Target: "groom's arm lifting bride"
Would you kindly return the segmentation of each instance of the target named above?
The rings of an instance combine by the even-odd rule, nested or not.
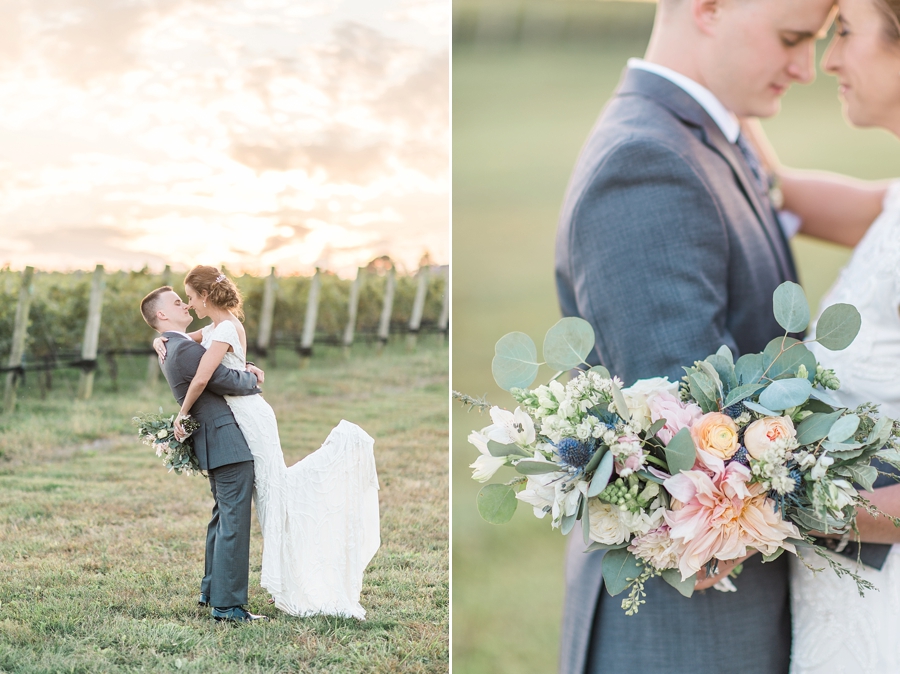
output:
[[[660,0],[646,60],[631,60],[619,88],[592,131],[571,177],[559,224],[556,259],[558,298],[564,316],[580,316],[593,324],[597,340],[592,358],[628,383],[666,373],[673,382],[684,376],[680,366],[705,357],[725,343],[735,355],[759,351],[782,331],[773,318],[772,293],[783,281],[797,281],[787,236],[770,202],[759,160],[740,132],[739,117],[770,117],[779,110],[779,99],[793,82],[810,82],[814,76],[814,46],[833,9],[831,0]],[[738,593],[700,592],[687,599],[658,579],[646,591],[652,597],[636,616],[626,616],[602,591],[601,552],[583,554],[580,538],[572,535],[568,555],[560,672],[718,673],[723,671],[722,633],[710,626],[725,625],[730,634],[727,659],[743,674],[788,672],[791,632],[787,559],[763,565],[758,555],[745,561]]]
[[[219,365],[190,411],[201,427],[193,434],[193,447],[201,468],[207,471],[215,503],[207,532],[205,570],[200,590],[200,604],[212,606],[216,619],[243,621],[260,619],[242,608],[248,602],[249,551],[254,468],[253,457],[245,439],[223,395],[243,396],[259,393],[257,375],[232,369]],[[185,331],[193,319],[187,307],[169,286],[152,291],[141,302],[141,312],[146,322],[155,330],[167,338],[167,358],[160,365],[175,397],[181,404],[206,349],[185,335]]]

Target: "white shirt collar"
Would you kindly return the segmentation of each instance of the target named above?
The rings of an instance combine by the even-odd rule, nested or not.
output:
[[[713,93],[703,86],[686,76],[666,67],[637,58],[630,58],[627,63],[629,68],[642,70],[653,73],[670,81],[681,88],[699,103],[716,123],[729,143],[736,143],[740,131],[740,124],[736,115],[728,110],[716,97]]]
[[[186,337],[184,338],[189,338],[189,337],[186,332],[175,330],[168,330],[164,332],[168,332],[173,333]]]

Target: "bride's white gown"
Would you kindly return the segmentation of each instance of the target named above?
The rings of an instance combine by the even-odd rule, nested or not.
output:
[[[276,607],[293,615],[327,614],[363,619],[366,612],[359,603],[363,572],[380,545],[378,489],[372,438],[356,425],[344,420],[332,430],[322,447],[290,467],[285,466],[274,411],[260,395],[225,397],[254,457],[256,508],[263,536],[261,584],[274,598]],[[229,321],[222,321],[218,326],[208,325],[203,328],[202,346],[208,348],[213,341],[226,342],[235,350],[225,354],[222,364],[231,369],[245,370],[245,358],[235,326]]]
[[[900,547],[895,544],[881,571],[860,565],[840,555],[835,557],[878,587],[861,599],[851,578],[838,578],[816,554],[808,552],[805,558],[816,568],[827,567],[815,576],[796,559],[791,559],[791,589],[793,636],[791,674],[888,674],[900,671]],[[833,352],[813,344],[811,348],[821,364],[834,369],[842,385],[836,396],[845,405],[852,408],[864,402],[878,402],[882,413],[900,419],[900,255],[900,183],[894,183],[886,197],[883,210],[856,248],[851,260],[823,301],[821,309],[836,303],[850,303],[860,311],[862,322],[858,337],[846,351]]]

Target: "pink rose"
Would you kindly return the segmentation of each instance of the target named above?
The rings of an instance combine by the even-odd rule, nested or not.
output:
[[[650,396],[647,401],[653,423],[661,418],[667,420],[665,425],[657,434],[657,436],[666,446],[681,428],[690,428],[696,420],[702,416],[702,411],[699,406],[693,403],[683,403],[670,393],[666,391],[661,391]]]
[[[755,421],[746,428],[744,435],[744,445],[751,456],[756,459],[760,459],[765,451],[776,442],[796,437],[796,431],[790,417],[766,417]]]

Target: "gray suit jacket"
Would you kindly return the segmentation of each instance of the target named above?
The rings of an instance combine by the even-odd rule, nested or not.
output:
[[[726,140],[718,126],[692,97],[669,81],[647,71],[627,70],[618,90],[593,129],[571,178],[558,227],[556,261],[557,292],[563,315],[586,318],[595,328],[596,346],[589,360],[602,364],[629,384],[640,378],[666,375],[675,382],[684,375],[682,368],[728,344],[735,356],[763,350],[768,341],[784,333],[773,317],[772,293],[781,282],[797,280],[790,251],[772,210],[760,202],[742,154]],[[722,645],[707,653],[695,636],[710,626],[709,620],[729,620],[732,613],[751,612],[749,624],[742,619],[741,643],[765,644],[768,655],[743,664],[733,672],[787,672],[790,632],[785,560],[762,566],[753,561],[747,582],[736,581],[740,591],[729,596],[711,590],[687,600],[660,582],[648,585],[647,603],[636,617],[626,617],[619,607],[620,599],[601,593],[601,553],[582,554],[581,534],[570,541],[560,672],[583,672],[591,661],[593,671],[655,671],[704,673],[724,671]],[[652,632],[668,637],[666,654],[638,644],[653,640]]]
[[[225,465],[254,460],[247,444],[223,395],[241,396],[259,393],[256,376],[247,372],[241,372],[219,365],[206,387],[191,408],[190,414],[200,423],[200,427],[192,436],[194,451],[203,470],[211,470]],[[202,357],[206,350],[199,344],[179,333],[167,332],[163,335],[168,338],[166,359],[162,366],[162,370],[178,402],[182,403]]]

